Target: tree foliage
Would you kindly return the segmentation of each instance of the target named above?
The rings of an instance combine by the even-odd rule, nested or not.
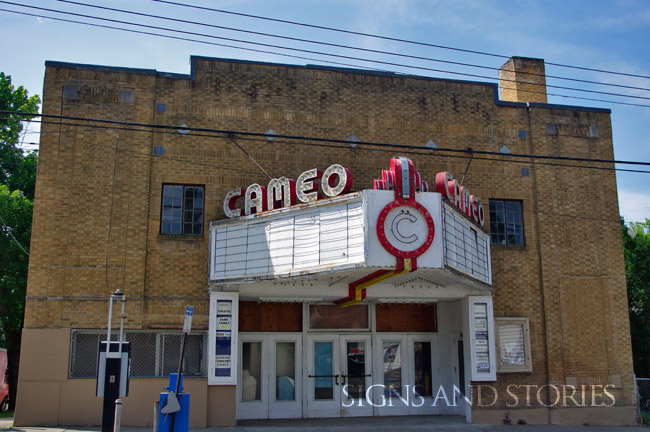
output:
[[[0,185],[0,230],[0,275],[0,320],[5,337],[10,333],[21,332],[24,310],[24,303],[27,275],[29,245],[31,234],[31,227],[33,202],[27,198],[18,190],[10,192],[6,185]]]
[[[38,159],[36,154],[23,151],[18,144],[24,121],[30,114],[38,112],[40,101],[38,96],[29,97],[27,92],[22,86],[15,88],[11,83],[11,78],[0,71],[0,111],[16,112],[12,114],[0,114],[0,339],[7,348],[8,364],[7,373],[9,386],[10,410],[14,407],[17,389],[19,360],[26,291],[33,203],[37,163]]]
[[[623,242],[627,282],[627,286],[632,343],[634,367],[635,374],[639,377],[650,378],[650,218],[643,222],[629,223],[629,229],[623,225]]]
[[[24,114],[37,113],[40,102],[40,98],[36,96],[29,97],[28,92],[21,86],[15,88],[11,82],[11,78],[0,71],[0,110],[16,112],[21,114],[0,114],[0,183],[7,185],[10,191],[19,190],[27,197],[33,200],[37,161],[37,156],[32,153],[27,153],[17,147],[23,127],[23,122],[27,116]]]

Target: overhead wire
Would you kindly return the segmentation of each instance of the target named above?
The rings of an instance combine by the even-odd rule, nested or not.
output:
[[[497,71],[502,70],[497,67],[467,63],[401,53],[360,47],[283,35],[256,31],[201,22],[146,13],[79,2],[70,0],[54,0],[63,3],[77,5],[86,7],[163,20],[206,27],[261,36],[307,43],[372,53],[440,63],[484,69]],[[542,77],[591,84],[636,90],[650,91],[650,88],[603,82],[544,74],[527,71],[518,71],[517,73],[521,75]]]
[[[216,165],[181,159],[155,155],[150,152],[145,153],[122,148],[118,151],[122,153],[128,153],[131,157],[158,158],[186,163],[191,165],[195,165],[212,167],[250,174],[257,175],[259,173],[251,171],[224,167]],[[543,214],[555,216],[610,222],[621,222],[618,220],[614,220],[589,216],[581,216],[534,210],[522,209],[522,211],[537,214]],[[650,174],[650,171],[630,170],[613,168],[563,164],[556,164],[544,162],[533,162],[537,165],[577,168],[596,169],[637,172]],[[502,159],[475,157],[473,159],[524,164],[529,163],[525,161],[510,161]],[[431,156],[432,152],[404,151],[400,153],[425,156]],[[326,144],[312,144],[316,146],[343,149],[350,149],[347,147],[330,145]],[[386,153],[392,151],[387,149],[373,149],[367,148],[361,150],[366,151],[382,152]],[[470,157],[465,155],[445,155],[446,158],[461,158],[466,159]],[[104,145],[94,142],[93,145],[106,148],[112,150],[114,146],[108,145]],[[254,141],[263,141],[259,138],[242,138],[243,140]],[[115,129],[107,126],[96,126],[100,129]],[[295,144],[293,143],[278,141],[274,139],[274,143]],[[150,133],[152,132],[141,129],[132,131]],[[174,132],[164,131],[156,131],[156,133],[166,133],[171,134]],[[200,133],[199,137],[211,137]],[[56,125],[56,122],[50,122],[50,124]],[[215,138],[227,139],[219,136]],[[190,132],[185,136],[191,136]]]
[[[1,3],[62,14],[140,27],[228,41],[285,50],[325,56],[376,64],[450,74],[474,78],[512,82],[517,80],[501,79],[482,75],[411,65],[406,65],[398,63],[354,57],[350,56],[282,46],[206,34],[143,24],[89,15],[63,11],[0,0]],[[124,28],[53,17],[4,9],[0,10],[19,14],[35,16],[43,18],[86,25],[169,38],[245,50],[308,60],[355,67],[359,66],[345,63],[328,61],[281,53],[198,40]],[[570,95],[557,94],[525,89],[520,89],[519,91],[573,99],[586,100],[609,103],[645,107],[650,107],[650,105],[582,97]],[[593,90],[546,84],[545,87],[619,97],[646,100],[650,100],[650,97],[631,95]],[[365,67],[365,69],[395,73],[392,71],[386,71],[379,69]],[[544,84],[530,83],[534,85],[544,86]]]
[[[46,19],[62,22],[72,23],[94,27],[116,30],[138,34],[153,36],[176,40],[191,42],[208,45],[242,50],[247,51],[280,56],[298,59],[351,67],[373,71],[381,72],[385,72],[384,70],[365,66],[319,59],[289,54],[243,47],[238,46],[182,37],[137,30],[112,26],[54,17],[44,15],[18,11],[8,9],[0,8],[0,11]],[[610,101],[601,101],[605,103]],[[621,104],[628,104],[619,102]]]
[[[639,172],[648,173],[647,171],[629,170],[613,168],[605,167],[592,167],[579,165],[557,164],[553,164],[541,162],[532,162],[541,165],[546,165],[563,166],[581,168],[589,168],[609,170]],[[650,77],[621,73],[580,67],[576,66],[572,66],[557,64],[549,62],[545,62],[549,64],[566,67],[573,67],[579,69],[596,71],[606,73],[612,73],[629,76],[635,76],[641,78],[650,78]],[[590,161],[595,161],[605,163],[622,163],[626,164],[630,163],[648,165],[649,163],[642,162],[622,161],[617,161],[613,160],[609,161],[605,160],[580,159],[572,158],[566,158],[571,160]],[[531,155],[505,155],[501,154],[499,156],[527,157],[535,158],[539,156]],[[576,217],[572,215],[563,215],[552,213],[537,211],[533,211],[536,213],[542,213],[551,214],[559,216]],[[255,138],[245,137],[242,139],[252,140],[256,140],[261,141],[261,138]],[[466,158],[471,156],[451,155],[446,155],[449,157],[462,157]],[[149,153],[135,152],[145,156],[154,157]],[[588,218],[584,217],[582,218],[591,219],[611,221],[607,219],[593,218]],[[173,2],[167,2],[160,0],[152,0],[164,3],[175,3]],[[359,144],[367,144],[371,145],[378,144],[380,143],[356,143]],[[516,163],[527,163],[524,161],[509,161]],[[390,150],[376,149],[367,149],[370,150],[388,151]],[[184,160],[180,160],[181,162],[192,163],[197,163]],[[495,159],[483,158],[489,160],[495,160],[506,161],[501,159]],[[126,29],[114,28],[120,30],[131,31],[133,30]],[[80,24],[93,25],[88,23],[76,22]],[[166,35],[161,35],[151,34],[157,36],[170,37]],[[573,96],[555,95],[556,96],[561,96],[574,98]],[[488,53],[473,52],[475,53],[491,55]],[[617,103],[613,101],[604,101],[602,102]],[[51,17],[43,17],[45,18],[54,19],[58,19]],[[472,52],[474,51],[468,50],[463,50],[461,51]],[[16,11],[4,10],[11,13]],[[239,47],[232,47],[239,49],[246,49]],[[453,48],[438,46],[444,48],[449,49]],[[334,140],[337,142],[341,142],[343,140]],[[337,146],[337,148],[345,148],[342,146]],[[218,167],[224,169],[229,169],[226,167]],[[510,58],[507,56],[501,56],[504,58]],[[203,43],[203,41],[192,41],[195,42],[199,42]],[[638,88],[637,89],[646,90],[648,89]],[[315,145],[313,142],[308,145]],[[281,55],[283,54],[274,53],[273,54]],[[243,43],[248,43],[250,42],[243,41]],[[288,49],[283,47],[279,47],[283,49]],[[596,82],[592,82],[596,84],[601,84]],[[241,170],[234,170],[243,172],[245,172]],[[444,72],[447,73],[455,73],[453,72]],[[438,150],[446,150],[444,149],[435,149]],[[178,4],[184,6],[190,6],[186,5]],[[147,125],[147,127],[151,127],[151,125]],[[404,146],[408,147],[412,148],[412,146]],[[120,151],[124,151],[124,149],[120,149]],[[620,96],[627,96],[625,95],[617,95]],[[25,14],[30,15],[35,16],[32,14]],[[401,40],[395,39],[399,42]],[[423,44],[426,45],[432,45],[430,44]],[[138,131],[147,132],[142,130]],[[425,154],[423,153],[416,153],[419,154]],[[138,25],[137,23],[132,25]],[[362,58],[361,61],[365,61]],[[333,63],[332,61],[327,63]],[[487,79],[493,79],[492,77]],[[88,121],[94,121],[93,119]],[[98,26],[101,27],[106,27],[104,26]],[[174,30],[168,30],[171,31],[176,31]],[[585,99],[583,98],[577,98],[580,99]],[[586,99],[589,100],[594,100],[592,99]],[[309,139],[308,137],[305,138]]]
[[[247,170],[209,163],[205,163],[179,158],[168,156],[162,156],[151,154],[151,151],[147,153],[121,148],[118,150],[123,153],[129,153],[142,156],[160,158],[166,160],[183,163],[229,171],[252,175],[258,175],[257,171]],[[102,126],[96,125],[91,129],[83,129],[86,131],[93,130],[116,130],[133,132],[152,133],[150,130],[138,129],[121,127],[117,128],[114,126]],[[51,122],[34,120],[34,122],[39,122],[43,124],[71,126],[75,126],[75,124],[69,123]],[[113,150],[114,146],[103,145],[93,142],[93,145]],[[52,134],[71,133],[78,132],[74,130],[65,130],[60,132],[51,132]],[[155,133],[161,133],[174,134],[174,132],[168,131],[155,131]],[[198,136],[218,138],[217,136],[197,135]],[[12,155],[0,155],[0,158],[11,156]],[[3,164],[15,164],[11,163],[3,162]],[[187,136],[193,136],[189,132]]]
[[[511,153],[505,154],[500,152],[471,149],[453,149],[449,148],[421,149],[410,145],[380,142],[368,142],[360,141],[355,143],[359,149],[365,149],[369,147],[380,147],[386,149],[398,149],[412,152],[420,150],[416,153],[423,155],[438,153],[455,153],[444,157],[460,156],[468,159],[473,153],[475,159],[481,160],[485,156],[495,156],[499,158],[485,158],[485,160],[506,161],[520,163],[527,162],[510,158],[537,160],[535,159],[591,163],[650,166],[650,162],[606,159],[583,158],[564,156],[538,155]],[[168,133],[177,134],[178,126],[130,122],[101,119],[54,115],[40,114],[29,114],[29,116],[72,121],[94,122],[107,125],[100,128],[106,129],[113,129],[117,126],[122,126],[121,130],[151,133],[151,129],[158,129]],[[233,130],[224,130],[209,128],[193,128],[188,126],[183,128],[189,135],[202,137],[230,139],[235,136],[245,140],[268,140],[269,135],[265,133]],[[341,144],[331,147],[342,149],[349,149],[349,141],[340,139],[273,134],[274,141],[289,144],[320,146],[327,144]],[[650,173],[647,171],[602,167],[594,167],[566,164],[567,167],[602,169],[631,172]],[[52,124],[68,126],[97,127],[101,126],[79,125],[74,123],[48,122]],[[5,114],[27,114],[11,111],[0,111],[0,115]],[[536,161],[534,163],[540,165],[544,163]],[[565,166],[558,164],[550,164],[548,165]],[[292,141],[308,141],[303,143]],[[41,124],[47,121],[41,120]]]
[[[507,59],[512,56],[498,54],[475,50],[466,49],[399,38],[355,31],[325,26],[303,23],[295,21],[273,18],[256,15],[230,11],[202,6],[182,3],[166,0],[151,0],[155,2],[214,12],[281,23],[348,34],[415,45],[454,51],[499,58]],[[590,71],[608,74],[639,78],[650,79],[650,76],[587,67],[551,62],[544,62],[547,64],[559,67]]]
[[[319,55],[351,60],[373,63],[396,67],[401,67],[432,72],[447,73],[474,78],[478,78],[492,80],[498,80],[498,78],[482,75],[458,72],[412,65],[407,65],[399,63],[368,59],[344,55],[297,48],[251,41],[182,30],[120,20],[54,9],[22,4],[3,0],[1,3],[33,9],[96,20],[128,25],[183,34],[247,44],[270,48],[301,52],[302,53]],[[554,85],[537,83],[527,83],[533,86],[544,86],[547,88],[553,88],[619,97],[623,97],[637,99],[650,100],[650,97],[620,94],[616,93]],[[512,82],[518,82],[513,79],[502,79],[499,81]],[[542,93],[546,94],[546,92],[537,92]]]
[[[172,157],[156,155],[151,152],[142,152],[120,148],[119,153],[126,153],[132,157],[138,157],[152,159],[159,158],[193,165],[210,167],[253,175],[260,175],[257,171],[244,170]],[[536,165],[576,168],[595,169],[643,173],[650,174],[650,171],[633,170],[605,167],[553,163],[532,161]],[[620,223],[621,221],[588,216],[581,216],[534,210],[521,209],[523,211],[536,214],[543,214],[562,217]],[[338,146],[322,143],[297,143],[278,140],[274,135],[274,143],[281,144],[298,144],[322,147],[350,150],[349,146]],[[419,149],[412,147],[412,151],[401,150],[400,153],[424,156],[433,156],[435,149]],[[489,158],[474,156],[473,159],[522,164],[528,164],[528,161],[510,160],[499,158]],[[183,136],[192,136],[212,138],[229,139],[225,136],[198,134],[192,135],[192,131]],[[363,148],[358,148],[363,151],[382,152],[386,153],[393,151],[385,148]],[[149,130],[120,127],[119,131],[127,131],[151,133]],[[469,159],[471,155],[447,154],[442,157]],[[103,130],[116,130],[115,126],[106,126],[96,125],[92,128]],[[116,149],[114,145],[103,145],[93,141],[92,145],[112,150]],[[242,140],[265,142],[261,137],[241,137]],[[158,130],[153,133],[173,134],[179,133],[165,130]],[[60,123],[52,121],[41,121],[42,124],[60,125]],[[61,133],[76,132],[73,130],[62,130]],[[75,124],[63,124],[73,126]]]

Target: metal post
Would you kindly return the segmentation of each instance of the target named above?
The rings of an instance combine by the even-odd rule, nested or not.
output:
[[[102,432],[109,432],[117,426],[119,431],[119,418],[114,417],[118,409],[117,401],[120,400],[119,411],[121,414],[120,386],[122,374],[127,374],[128,370],[121,370],[122,343],[123,331],[124,309],[125,295],[118,289],[109,299],[109,311],[107,335],[106,350],[106,365],[103,400],[102,415]],[[121,320],[118,352],[111,352],[111,342],[113,302],[118,300],[122,300],[122,313],[120,319]]]
[[[160,400],[156,400],[154,403],[154,407],[153,426],[153,432],[158,432],[158,428],[159,428],[158,422],[159,410]]]
[[[114,427],[113,432],[119,432],[120,430],[121,416],[122,404],[122,400],[118,398],[115,402],[115,414]]]
[[[123,329],[124,325],[124,321],[125,315],[124,316],[125,308],[125,303],[126,299],[124,294],[120,293],[118,289],[115,295],[118,295],[118,292],[121,296],[121,308],[120,323],[119,344],[119,358],[121,358],[122,354]]]
[[[181,388],[180,387],[180,383],[182,375],[182,371],[185,348],[186,339],[186,335],[191,332],[191,327],[193,314],[194,310],[193,306],[186,305],[186,307],[184,319],[183,332],[181,336],[181,346],[177,378],[175,389],[175,395],[178,400]],[[173,412],[171,415],[169,432],[173,432],[175,422],[175,418],[176,412]]]
[[[107,338],[107,342],[108,346],[110,346],[111,336],[112,318],[113,308],[113,294],[109,299],[109,314],[108,321]],[[110,350],[107,350],[107,355],[109,351]]]
[[[186,336],[185,331],[181,336],[181,349],[179,363],[175,392],[176,397],[178,398],[180,404],[180,399],[179,395],[180,389],[180,384],[182,373],[183,360],[185,348]],[[175,421],[175,417],[176,413],[174,412],[171,416],[170,424],[170,428],[169,432],[173,432],[173,429]]]

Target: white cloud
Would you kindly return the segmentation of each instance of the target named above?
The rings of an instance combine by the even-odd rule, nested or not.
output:
[[[618,193],[619,199],[619,206],[620,214],[624,217],[626,222],[640,222],[650,218],[650,191],[632,191],[624,189],[619,189]]]

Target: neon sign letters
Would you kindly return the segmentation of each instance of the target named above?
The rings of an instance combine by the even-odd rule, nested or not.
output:
[[[227,193],[223,206],[225,215],[231,218],[260,213],[266,211],[314,201],[328,197],[334,197],[349,192],[352,186],[352,175],[348,169],[338,164],[333,164],[323,172],[315,168],[304,172],[295,180],[284,177],[271,180],[266,187],[255,183],[244,189],[234,189]],[[420,173],[414,169],[412,161],[405,158],[395,158],[391,163],[391,169],[382,171],[382,179],[374,180],[374,188],[382,190],[396,190],[400,199],[411,202],[415,192],[429,192],[429,184],[422,180]],[[472,195],[467,187],[461,185],[450,172],[438,172],[435,177],[435,192],[442,194],[443,198],[480,226],[484,225],[485,215],[482,203],[476,196]],[[407,245],[408,241],[400,241],[411,237],[401,235],[400,226],[413,221],[414,216],[426,214],[416,208],[408,209],[400,208],[399,213],[404,209],[404,215],[397,217],[391,213],[394,223],[389,231],[393,238]],[[243,197],[243,208],[236,206],[239,199]],[[413,242],[418,243],[416,238]]]
[[[266,211],[298,204],[299,201],[305,203],[328,197],[333,197],[349,192],[352,186],[352,176],[348,169],[334,163],[323,172],[313,169],[303,172],[296,181],[283,177],[271,180],[266,188],[256,183],[251,185],[246,189],[235,189],[227,193],[223,206],[226,216],[232,218],[245,215],[256,214]],[[240,197],[244,197],[244,208],[237,208],[236,203]]]
[[[484,210],[481,202],[478,198],[471,194],[468,188],[460,185],[458,181],[454,179],[451,173],[447,172],[441,172],[436,174],[435,181],[435,190],[467,216],[472,219],[481,226],[484,226],[485,217]]]

